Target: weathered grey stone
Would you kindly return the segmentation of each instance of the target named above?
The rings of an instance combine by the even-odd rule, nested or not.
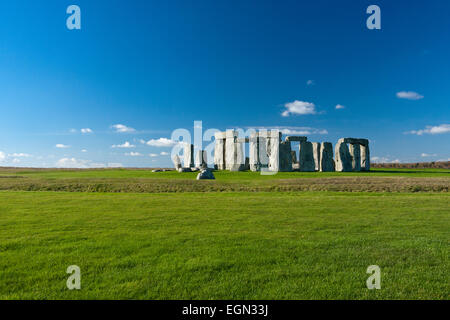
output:
[[[245,162],[244,169],[245,171],[250,170],[250,168],[249,157],[247,157],[245,158]]]
[[[254,132],[250,134],[249,145],[249,169],[252,171],[259,171],[261,166],[259,158],[259,137],[258,132]]]
[[[175,169],[177,170],[181,168],[182,167],[181,162],[181,161],[178,155],[175,155],[172,160],[173,160],[174,166]]]
[[[189,168],[194,166],[194,145],[185,143],[187,144],[184,145],[184,166],[185,168]]]
[[[241,171],[245,170],[245,165],[246,157],[245,158],[244,144],[246,143],[237,141],[235,145],[236,149],[236,167],[237,167],[236,171]]]
[[[234,130],[228,130],[226,131],[225,152],[225,161],[226,169],[228,170],[232,170],[235,165],[236,159],[235,161],[236,155],[235,144],[236,134]]]
[[[291,156],[292,162],[293,164],[297,164],[298,163],[296,154],[295,150],[291,150]]]
[[[315,170],[315,165],[313,153],[313,147],[311,142],[303,141],[305,142],[300,142],[299,147],[299,170],[301,171],[310,172],[314,172]]]
[[[320,170],[320,153],[321,143],[317,142],[312,142],[313,152],[314,161],[315,165],[315,170],[318,171]]]
[[[224,132],[216,132],[215,135],[215,140],[214,159],[214,163],[215,167],[219,170],[224,170],[226,169],[225,160],[225,145],[226,133]]]
[[[182,167],[184,168],[180,168],[179,167],[178,172],[182,173],[180,172],[192,172],[192,169],[190,168]]]
[[[368,144],[366,145],[361,145],[361,170],[366,171],[370,171],[370,155],[369,146]]]
[[[245,164],[244,152],[243,147],[243,143],[238,141],[238,135],[237,131],[233,130],[226,130],[225,157],[225,166],[227,170],[234,171],[239,171],[244,170]]]
[[[268,170],[269,166],[268,144],[267,132],[259,132],[258,141],[258,159],[259,169],[257,170]]]
[[[329,142],[323,142],[322,144],[321,142],[320,155],[320,171],[323,172],[331,172],[335,171],[335,164],[333,158],[333,153],[332,144]]]
[[[307,137],[305,136],[286,136],[285,141],[290,142],[303,142],[307,141]]]
[[[352,158],[349,151],[347,144],[344,139],[345,138],[340,138],[338,142],[335,147],[335,161],[336,171],[344,172],[348,172],[352,171]]]
[[[351,161],[352,171],[361,171],[361,158],[360,145],[358,144],[349,144],[349,152],[351,157]]]
[[[268,167],[269,171],[278,172],[280,171],[280,158],[279,160],[280,152],[280,145],[281,137],[282,133],[278,130],[271,130],[268,132],[266,145],[267,147],[267,153],[269,157],[269,165]]]
[[[195,166],[198,168],[207,168],[207,154],[205,150],[198,150],[196,156]]]
[[[158,169],[154,169],[151,171],[155,173],[156,172],[161,172],[164,170]]]
[[[342,138],[344,143],[352,144],[367,145],[368,145],[369,142],[368,139],[356,138]]]
[[[198,174],[196,179],[198,180],[205,179],[215,179],[214,175],[212,171],[207,169],[202,169],[204,170],[201,170],[199,174]]]
[[[292,164],[291,143],[288,141],[284,141],[280,143],[279,152],[279,171],[284,172],[289,172],[293,170]]]

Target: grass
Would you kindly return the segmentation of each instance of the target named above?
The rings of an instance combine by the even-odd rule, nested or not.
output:
[[[265,192],[134,194],[2,191],[0,195],[0,299],[300,299],[449,299],[449,246],[450,224],[449,217],[450,197],[448,193]],[[82,290],[69,291],[66,287],[66,267],[74,264],[81,267]],[[381,267],[381,290],[368,290],[365,284],[367,267],[374,264]]]
[[[0,190],[31,191],[61,191],[84,192],[137,192],[150,193],[173,192],[222,192],[235,191],[239,192],[296,191],[390,192],[448,192],[450,185],[450,170],[436,169],[383,169],[366,172],[281,172],[274,175],[262,175],[256,172],[237,172],[215,171],[216,180],[199,182],[195,180],[197,173],[179,173],[175,171],[159,172],[153,172],[147,169],[106,169],[87,170],[47,169],[14,169],[0,168]]]
[[[153,172],[149,169],[32,169],[10,168],[0,168],[0,176],[7,177],[50,179],[81,178],[119,178],[123,179],[132,178],[165,179],[194,179],[198,173],[194,172],[181,174],[176,171]],[[418,177],[441,177],[450,178],[450,170],[444,169],[392,169],[373,169],[369,172],[280,172],[274,175],[261,175],[260,173],[251,171],[241,172],[215,171],[216,178],[222,181],[254,181],[287,179],[310,178],[339,177],[407,177],[411,178]]]

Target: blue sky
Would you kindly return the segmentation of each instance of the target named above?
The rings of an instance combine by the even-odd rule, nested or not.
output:
[[[0,166],[74,167],[121,166],[140,167],[171,166],[169,141],[173,129],[182,128],[193,130],[194,120],[202,120],[204,129],[279,127],[286,131],[305,133],[310,141],[329,141],[334,144],[340,137],[370,138],[372,160],[410,162],[450,159],[450,1],[440,1],[163,1],[16,1],[0,2]],[[366,7],[376,3],[381,9],[381,30],[366,29]],[[81,7],[81,30],[68,30],[66,9],[71,3]]]

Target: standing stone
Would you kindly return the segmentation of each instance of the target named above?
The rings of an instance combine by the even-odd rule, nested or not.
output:
[[[259,171],[261,166],[259,156],[259,136],[258,132],[254,132],[250,134],[249,143],[249,169],[252,171]]]
[[[243,143],[238,140],[238,135],[237,131],[233,130],[226,130],[225,154],[225,166],[227,170],[234,171],[240,171],[244,169],[245,165],[245,160],[244,156]]]
[[[292,164],[291,143],[288,141],[284,141],[280,143],[279,152],[279,171],[284,172],[288,172],[292,171],[293,167],[292,168],[293,162]]]
[[[184,167],[186,168],[190,168],[194,166],[194,145],[186,143],[184,146]]]
[[[182,168],[181,161],[178,155],[175,155],[172,160],[173,160],[174,166],[175,169],[178,170],[181,168]]]
[[[352,171],[361,171],[361,157],[360,144],[350,144],[349,147],[349,152],[351,157],[351,161]]]
[[[323,172],[331,172],[335,171],[335,166],[333,158],[333,153],[332,144],[329,142],[324,142],[321,144],[320,153],[320,171]]]
[[[367,141],[367,145],[361,145],[361,170],[366,171],[370,171],[370,154],[368,142]]]
[[[236,159],[236,155],[235,144],[236,134],[234,130],[228,130],[226,131],[225,150],[225,166],[227,170],[232,170],[235,168],[236,164],[235,165]]]
[[[225,164],[225,142],[226,136],[225,132],[216,132],[215,135],[215,139],[214,160],[214,164],[217,170],[224,170],[226,169]]]
[[[246,171],[250,170],[250,166],[249,157],[245,157],[245,161],[244,170]]]
[[[299,169],[300,171],[309,172],[314,172],[315,170],[315,165],[313,153],[313,147],[311,142],[306,141],[304,142],[300,142],[299,147]]]
[[[264,131],[260,131],[258,134],[258,163],[260,167],[259,170],[263,169],[264,170],[268,170],[269,166],[268,141],[268,133],[265,129]]]
[[[317,142],[312,142],[313,151],[313,155],[315,164],[315,170],[318,171],[320,170],[320,153],[321,143]]]
[[[291,159],[293,160],[291,160],[293,164],[296,164],[297,162],[297,158],[295,150],[291,150]]]
[[[245,170],[245,162],[246,160],[244,148],[245,142],[241,141],[238,137],[236,140],[235,146],[236,150],[236,163],[237,171],[241,171]]]
[[[197,168],[207,168],[207,154],[205,150],[198,150],[196,155],[196,159],[195,164]]]
[[[352,171],[352,162],[350,153],[347,145],[344,140],[344,138],[340,138],[338,142],[335,147],[335,159],[336,171],[344,172],[348,172]]]
[[[280,153],[280,145],[281,137],[282,133],[278,130],[272,130],[268,133],[268,137],[266,145],[267,145],[267,151],[269,158],[269,171],[278,172],[280,171],[280,163],[279,159]]]

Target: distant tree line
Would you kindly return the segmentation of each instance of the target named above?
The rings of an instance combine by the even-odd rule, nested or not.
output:
[[[376,168],[404,168],[411,169],[415,168],[420,169],[432,168],[437,169],[450,169],[450,161],[444,161],[440,162],[427,162],[405,163],[371,163],[371,167]]]

